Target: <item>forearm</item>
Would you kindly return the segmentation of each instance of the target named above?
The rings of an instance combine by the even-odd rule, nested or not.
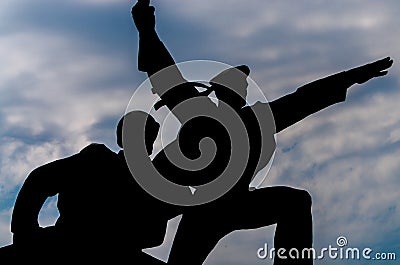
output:
[[[21,188],[18,194],[17,199],[15,203],[12,216],[11,229],[12,233],[31,233],[39,229],[38,218],[39,213],[42,206],[45,201],[48,197],[46,193],[41,190],[42,188],[37,174],[37,170],[34,170],[28,177]]]
[[[271,109],[274,116],[276,127],[276,132],[279,132],[305,118],[310,115],[337,103],[345,101],[348,88],[352,86],[355,82],[352,77],[348,72],[344,71],[339,73],[314,81],[299,88],[294,92],[278,99],[270,103]]]
[[[37,231],[39,228],[38,217],[41,209],[47,198],[56,195],[63,180],[63,176],[72,176],[69,172],[73,165],[72,165],[67,162],[71,159],[61,159],[36,168],[28,175],[19,192],[15,203],[12,216],[11,229],[12,233],[29,233]]]
[[[159,37],[154,29],[149,29],[145,31],[139,32],[139,44],[138,63],[138,67],[139,71],[146,72],[150,76],[163,69],[167,67],[175,64],[175,62],[167,49]]]
[[[153,87],[153,93],[156,93],[161,96],[170,89],[176,86],[186,82],[174,60],[154,29],[139,32],[139,42],[138,65],[139,70],[147,73]]]

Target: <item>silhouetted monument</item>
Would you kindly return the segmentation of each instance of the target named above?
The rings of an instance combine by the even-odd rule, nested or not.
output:
[[[202,264],[209,253],[222,237],[235,230],[257,228],[277,223],[274,240],[275,248],[296,249],[312,248],[312,233],[311,196],[307,191],[283,186],[266,188],[249,191],[249,183],[259,169],[257,162],[262,154],[260,130],[254,117],[254,110],[257,106],[246,106],[246,83],[238,73],[236,85],[230,81],[225,87],[224,82],[215,84],[210,80],[211,88],[218,98],[236,110],[245,124],[249,134],[250,146],[250,155],[246,169],[239,181],[227,194],[212,202],[197,206],[182,208],[183,214],[172,248],[168,264]],[[300,87],[294,92],[271,102],[264,108],[272,111],[275,122],[275,134],[309,116],[334,104],[345,101],[348,88],[355,84],[362,84],[373,78],[386,75],[393,61],[388,57],[378,61],[325,77]],[[132,9],[133,20],[139,33],[138,69],[147,73],[153,86],[153,91],[161,97],[161,103],[166,106],[182,121],[185,112],[174,112],[176,106],[185,101],[199,96],[195,86],[185,80],[167,49],[158,36],[155,27],[154,7],[149,5],[149,0],[139,1]],[[165,154],[161,151],[152,162],[167,179],[178,181],[175,176],[185,176],[183,185],[199,184],[210,180],[210,174],[220,172],[225,168],[224,159],[230,155],[229,148],[225,148],[222,155],[215,157],[221,159],[211,166],[212,171],[188,172],[169,164]],[[190,125],[191,129],[183,124],[178,137],[183,150],[188,145],[193,146],[192,151],[182,150],[195,159],[198,155],[198,141],[203,136],[211,137],[215,140],[222,141],[224,132],[205,119]],[[275,258],[274,264],[313,264],[313,259],[283,259]],[[234,67],[247,77],[251,69],[244,65]],[[165,75],[160,77],[156,74],[164,69],[168,69]],[[174,84],[181,84],[168,90],[164,89]],[[229,147],[228,141],[221,146]]]
[[[263,146],[275,144],[273,136],[310,115],[337,103],[345,101],[348,88],[355,84],[362,84],[373,78],[386,75],[393,62],[389,57],[358,67],[322,78],[300,87],[293,92],[269,103],[258,102],[250,106],[246,105],[248,66],[241,65],[225,70],[211,79],[208,86],[186,81],[173,58],[159,38],[155,29],[155,10],[148,0],[140,0],[132,8],[133,19],[139,34],[138,69],[147,73],[153,86],[153,92],[158,94],[161,100],[153,107],[158,108],[165,105],[182,123],[177,140],[171,146],[178,141],[183,153],[191,160],[200,156],[199,143],[204,137],[211,137],[217,146],[215,158],[208,166],[195,172],[172,164],[165,153],[168,146],[157,154],[152,163],[165,178],[182,185],[201,185],[217,179],[224,171],[233,153],[230,131],[210,117],[198,117],[190,119],[191,109],[179,109],[180,103],[197,98],[214,115],[223,115],[228,107],[237,113],[248,135],[249,148],[246,166],[238,177],[238,182],[223,196],[208,203],[188,207],[168,204],[150,195],[138,185],[127,166],[124,150],[115,153],[102,144],[90,144],[74,155],[51,162],[33,170],[26,179],[18,195],[12,217],[13,244],[0,250],[1,260],[13,261],[17,264],[24,262],[38,262],[49,264],[71,262],[97,262],[109,260],[119,263],[163,264],[140,250],[162,243],[164,237],[167,220],[183,213],[167,264],[202,264],[219,240],[230,232],[241,229],[252,229],[277,224],[274,239],[275,248],[300,249],[313,247],[313,235],[311,209],[312,199],[308,191],[282,186],[263,188],[250,191],[249,184],[259,170],[267,164],[271,156],[272,149],[264,150]],[[149,114],[143,112],[130,112],[117,125],[117,144],[126,150],[122,140],[123,123],[127,117],[147,119],[145,135],[128,135],[143,140],[149,156],[160,126]],[[58,194],[58,208],[60,215],[55,225],[43,228],[38,225],[38,214],[46,199]],[[313,259],[275,259],[273,264],[313,264]],[[212,90],[222,104],[217,106],[210,104],[207,96]],[[260,116],[275,121],[267,129],[260,125]],[[207,91],[200,93],[195,86],[203,86]],[[165,75],[160,77],[156,74],[166,69]],[[272,115],[261,115],[263,110]]]

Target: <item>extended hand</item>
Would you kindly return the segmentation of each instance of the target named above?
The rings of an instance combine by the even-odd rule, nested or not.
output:
[[[141,32],[145,32],[149,30],[154,29],[155,25],[155,17],[154,13],[155,9],[153,6],[150,6],[150,0],[138,0],[138,1],[132,8],[131,12],[135,25],[140,33]]]
[[[358,67],[352,69],[346,72],[351,75],[352,81],[353,79],[355,83],[360,84],[364,83],[369,80],[373,78],[383,76],[387,74],[388,73],[387,69],[391,67],[393,63],[393,61],[390,57],[386,57],[386,58],[378,60],[374,62]]]

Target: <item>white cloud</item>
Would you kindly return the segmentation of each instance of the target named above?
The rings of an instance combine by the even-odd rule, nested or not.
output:
[[[89,130],[103,119],[114,116],[118,119],[123,113],[135,84],[129,84],[108,81],[118,75],[123,75],[128,69],[126,61],[121,61],[107,54],[102,54],[94,49],[89,49],[84,45],[84,41],[52,33],[36,31],[26,31],[0,35],[2,45],[0,51],[2,74],[0,78],[0,88],[2,107],[0,114],[2,124],[1,128],[0,163],[0,196],[8,199],[1,202],[2,207],[7,206],[15,200],[16,192],[30,171],[39,166],[50,161],[74,154],[93,140],[93,133]],[[10,242],[9,221],[11,211],[2,213],[2,235],[1,244]],[[48,224],[54,221],[54,203],[47,207],[39,218],[43,224]],[[114,138],[114,128],[102,128],[104,139]],[[108,132],[112,133],[111,137],[107,136]],[[110,83],[110,87],[105,86]]]
[[[11,214],[11,209],[5,209],[7,210],[0,211],[0,246],[2,246],[9,245],[12,241],[12,235],[10,231],[10,224],[11,218],[10,220]]]
[[[381,26],[387,19],[387,14],[393,14],[391,8],[392,3],[387,2],[383,3],[351,1],[337,1],[329,3],[321,2],[296,1],[296,3],[290,3],[286,1],[264,1],[262,2],[254,0],[242,2],[237,0],[221,1],[203,1],[194,3],[174,0],[164,3],[152,2],[153,5],[160,6],[160,13],[164,10],[173,11],[179,14],[184,19],[189,19],[196,22],[201,28],[205,25],[225,34],[232,34],[242,38],[249,37],[253,37],[266,28],[279,28],[284,29],[290,27],[307,33],[319,31],[334,31],[346,29],[369,29]]]
[[[1,80],[1,92],[6,103],[2,110],[4,121],[2,125],[2,131],[22,130],[25,136],[34,139],[43,135],[57,135],[56,139],[47,138],[48,142],[30,145],[23,141],[27,139],[10,139],[10,135],[3,139],[2,178],[6,175],[8,179],[14,179],[16,185],[22,178],[21,173],[26,173],[27,169],[51,159],[76,152],[90,142],[90,134],[89,129],[100,120],[105,117],[122,115],[130,91],[130,87],[122,87],[118,84],[106,89],[95,87],[97,79],[106,81],[104,77],[123,70],[126,62],[120,62],[101,54],[89,53],[80,50],[77,42],[58,36],[51,36],[41,33],[23,33],[0,38],[4,45],[0,51],[2,59],[2,68],[7,69]]]
[[[306,119],[299,124],[283,132],[278,139],[278,150],[270,174],[264,184],[269,185],[290,185],[304,188],[310,191],[314,199],[313,205],[315,228],[315,238],[318,246],[334,242],[337,236],[344,233],[353,244],[380,244],[390,234],[397,229],[396,220],[400,217],[397,207],[400,197],[397,191],[400,185],[398,174],[400,168],[398,162],[399,152],[397,148],[398,142],[393,140],[393,135],[400,123],[400,117],[395,110],[400,96],[397,92],[391,92],[386,95],[378,94],[363,102],[346,102],[331,108]]]
[[[3,144],[1,149],[0,149],[3,154],[7,154],[1,160],[1,181],[3,193],[11,191],[20,185],[34,168],[47,162],[58,158],[63,157],[61,144],[51,143],[46,143],[42,145],[26,145],[25,143],[16,141],[6,142],[2,139]]]
[[[352,1],[318,2],[298,1],[291,3],[284,1],[204,1],[194,3],[178,1],[158,2],[152,3],[157,7],[156,14],[160,16],[160,23],[167,23],[164,13],[175,16],[175,20],[197,26],[202,35],[193,40],[182,35],[177,36],[190,50],[194,45],[193,52],[194,56],[202,55],[214,59],[225,61],[232,64],[246,63],[250,65],[254,79],[264,90],[270,98],[275,98],[317,78],[387,56],[396,57],[400,52],[394,32],[398,32],[397,26],[396,2],[366,2]],[[161,36],[168,37],[167,27],[159,26]],[[180,47],[170,46],[172,53]],[[206,44],[203,39],[207,40]]]
[[[92,5],[114,5],[116,4],[129,2],[131,1],[121,0],[73,0],[70,2],[73,2],[77,4]]]

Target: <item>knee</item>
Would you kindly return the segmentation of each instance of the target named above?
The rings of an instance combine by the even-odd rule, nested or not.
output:
[[[310,208],[312,204],[312,197],[310,193],[308,191],[304,190],[298,190],[297,201],[300,204],[305,208]]]
[[[312,202],[312,197],[310,193],[308,191],[299,189],[295,189],[291,188],[289,193],[287,193],[286,208],[290,210],[291,212],[295,212],[304,211],[311,208]]]
[[[305,190],[301,190],[295,189],[292,193],[292,195],[290,201],[290,205],[288,208],[291,213],[296,214],[309,212],[311,208],[312,204],[312,198],[309,192]]]
[[[308,191],[304,190],[294,189],[291,195],[292,195],[289,201],[288,200],[289,205],[286,206],[286,210],[284,211],[284,215],[283,220],[293,222],[293,220],[299,220],[304,216],[308,216],[311,212],[312,197]]]

